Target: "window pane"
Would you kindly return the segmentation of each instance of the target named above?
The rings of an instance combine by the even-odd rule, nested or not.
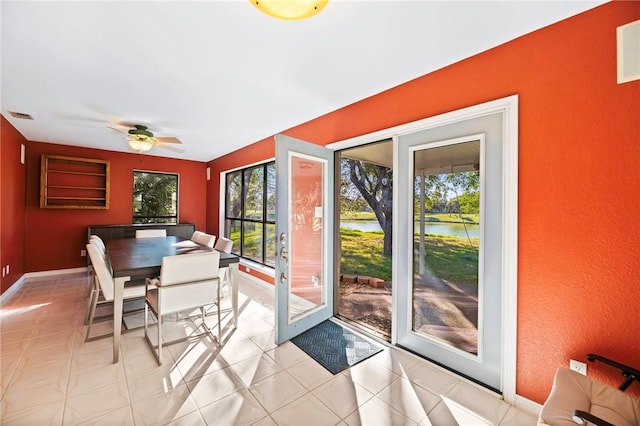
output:
[[[414,158],[416,174],[414,178],[414,224],[415,246],[413,292],[413,331],[437,340],[472,354],[478,354],[478,328],[480,284],[478,277],[480,237],[479,227],[480,219],[480,141],[474,141],[415,151]]]
[[[227,237],[233,241],[232,253],[240,253],[241,249],[241,227],[242,221],[238,220],[226,220],[227,233]]]
[[[276,251],[276,228],[274,224],[266,224],[266,253],[265,264],[268,266],[275,267]]]
[[[177,194],[178,182],[178,175],[174,174],[133,171],[133,223],[177,223],[177,214],[178,198]]]
[[[288,226],[289,269],[289,320],[292,321],[296,318],[318,308],[326,303],[323,275],[325,254],[323,250],[325,246],[323,227],[325,222],[325,211],[323,195],[325,190],[327,163],[320,159],[313,159],[292,154],[289,157],[290,182],[289,203],[291,209]]]
[[[276,187],[276,172],[275,163],[271,163],[267,165],[267,178],[266,182],[267,188],[266,194],[267,198],[266,203],[266,210],[267,214],[266,221],[275,222],[276,200],[275,193],[276,195],[275,185]]]
[[[263,216],[264,176],[264,166],[259,166],[245,171],[244,176],[245,180],[244,185],[244,219],[262,220]]]
[[[227,184],[226,201],[227,217],[236,218],[241,218],[242,185],[242,171],[227,174]]]
[[[263,233],[263,227],[262,223],[244,221],[243,230],[243,256],[252,260],[262,263]]]
[[[234,241],[233,252],[243,257],[271,267],[275,266],[275,163],[271,162],[241,170],[237,170],[226,175],[225,216],[225,227],[223,235]]]

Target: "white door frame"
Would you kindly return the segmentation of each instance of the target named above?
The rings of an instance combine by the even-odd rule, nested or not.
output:
[[[503,201],[504,205],[502,233],[503,260],[502,265],[503,286],[502,291],[502,345],[501,387],[504,400],[512,404],[516,404],[516,366],[517,322],[517,277],[518,197],[518,95],[503,98],[386,129],[330,144],[325,147],[335,150],[341,150],[387,139],[393,139],[395,153],[399,136],[496,113],[503,113]],[[393,229],[399,229],[399,215],[393,214]],[[394,257],[392,270],[402,267]],[[392,303],[397,307],[396,292],[392,296]],[[394,156],[394,170],[398,170],[397,156]],[[397,199],[398,186],[394,185],[394,199]],[[396,274],[394,274],[392,287],[397,288]],[[392,330],[392,343],[396,344],[395,339],[396,331]],[[398,234],[394,233],[394,244]]]

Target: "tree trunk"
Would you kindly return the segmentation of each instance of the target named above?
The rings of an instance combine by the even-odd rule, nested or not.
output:
[[[383,256],[390,256],[392,253],[392,215],[393,197],[392,182],[389,176],[390,169],[386,167],[377,165],[372,165],[373,169],[368,174],[359,160],[349,159],[350,171],[350,179],[353,184],[359,191],[362,196],[372,209],[380,226],[384,233],[383,244]],[[376,194],[380,194],[380,199],[376,198]]]
[[[383,243],[383,256],[392,256],[392,221],[390,217],[385,222],[383,229],[384,234]]]

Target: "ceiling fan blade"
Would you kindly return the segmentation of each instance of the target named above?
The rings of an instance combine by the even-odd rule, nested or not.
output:
[[[130,128],[117,124],[112,123],[108,125],[105,126],[107,127],[118,132],[128,134],[128,132],[130,129]]]
[[[154,139],[161,143],[167,143],[182,144],[182,143],[178,138],[172,137],[155,137],[154,135]]]
[[[184,153],[185,151],[183,150],[170,145],[165,145],[161,143],[157,145],[156,146],[156,147],[164,149],[177,153]]]

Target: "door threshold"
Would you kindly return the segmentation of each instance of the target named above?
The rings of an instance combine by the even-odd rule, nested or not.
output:
[[[454,374],[454,375],[464,379],[477,385],[496,394],[502,398],[503,395],[501,391],[478,380],[464,374],[451,368],[436,361],[414,351],[406,347],[399,345],[392,346],[401,349],[406,352],[410,353],[424,360],[441,368],[442,369]]]

